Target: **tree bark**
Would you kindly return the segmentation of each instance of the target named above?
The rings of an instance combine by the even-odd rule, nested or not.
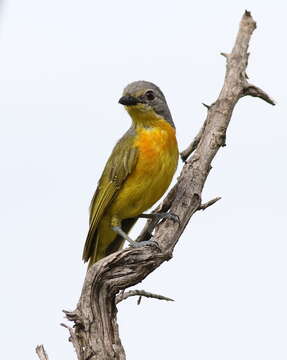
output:
[[[119,291],[134,285],[141,281],[165,261],[171,259],[174,247],[193,214],[199,210],[203,210],[217,201],[219,197],[204,204],[201,203],[202,190],[211,167],[211,163],[219,148],[225,145],[226,130],[229,124],[234,107],[240,98],[248,95],[261,98],[274,106],[274,101],[262,90],[248,82],[246,72],[249,54],[248,49],[250,38],[257,25],[249,12],[245,11],[241,21],[234,47],[230,54],[223,54],[226,58],[226,73],[223,87],[217,100],[208,107],[207,117],[199,133],[191,144],[181,155],[185,163],[177,182],[156,211],[169,211],[179,217],[179,222],[169,219],[162,221],[156,228],[154,239],[158,244],[160,248],[148,246],[140,248],[130,248],[119,251],[94,264],[87,273],[80,298],[76,310],[72,312],[65,311],[67,318],[74,323],[74,328],[68,328],[77,354],[78,360],[126,360],[125,352],[119,336],[117,321],[116,297]],[[140,237],[146,236],[145,227]]]

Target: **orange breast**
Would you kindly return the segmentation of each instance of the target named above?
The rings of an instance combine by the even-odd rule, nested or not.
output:
[[[161,163],[162,161],[161,156],[170,155],[174,153],[175,149],[177,150],[177,143],[175,135],[175,129],[171,126],[164,120],[160,120],[157,127],[147,128],[141,128],[138,132],[135,142],[135,146],[139,148],[140,155],[143,161],[150,162]]]
[[[113,213],[116,213],[122,219],[136,216],[150,208],[153,204],[159,200],[169,186],[177,166],[178,158],[178,148],[175,133],[175,129],[164,120],[158,120],[156,127],[146,128],[142,127],[138,129],[134,144],[139,150],[139,155],[136,167],[126,180],[113,206]]]

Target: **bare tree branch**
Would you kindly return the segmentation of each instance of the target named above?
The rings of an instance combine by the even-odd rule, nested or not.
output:
[[[189,147],[180,153],[181,159],[185,162],[190,155],[194,152],[198,145],[200,141],[206,125],[206,120],[198,133],[192,142],[192,143],[188,146]],[[205,104],[203,105],[209,109],[211,107]]]
[[[217,197],[209,201],[204,204],[203,204],[197,209],[200,210],[204,210],[210,206],[214,204],[221,199],[221,197]]]
[[[81,345],[81,355],[77,355],[79,360],[126,360],[125,353],[118,333],[116,299],[117,294],[122,290],[134,285],[141,281],[164,262],[172,257],[173,250],[178,240],[194,213],[215,203],[219,199],[215,199],[201,206],[201,195],[207,177],[211,168],[211,162],[218,151],[225,143],[226,132],[234,108],[239,99],[247,95],[258,97],[274,105],[273,100],[263,91],[247,82],[246,69],[249,55],[248,50],[249,42],[256,25],[250,13],[246,11],[241,20],[239,29],[233,50],[230,54],[224,54],[227,62],[224,84],[218,98],[208,109],[207,117],[202,128],[184,156],[187,160],[178,179],[177,183],[164,200],[159,208],[163,208],[178,216],[181,222],[175,222],[169,219],[163,221],[156,227],[154,238],[160,248],[148,246],[134,249],[129,248],[116,252],[94,264],[87,273],[79,301],[76,310],[72,312],[65,312],[68,319],[74,322],[72,341]],[[192,152],[192,156],[188,158]]]
[[[143,297],[152,298],[160,300],[170,301],[174,301],[173,299],[157,294],[152,293],[142,290],[129,290],[131,291],[123,292],[122,292],[116,296],[115,303],[117,304],[126,299],[133,296],[139,296],[140,298]]]
[[[243,90],[243,96],[245,96],[247,95],[260,98],[268,103],[272,105],[275,105],[275,101],[274,100],[270,98],[268,94],[258,87],[254,85],[247,83],[246,83],[245,87]]]
[[[48,356],[45,350],[43,345],[38,345],[36,348],[36,352],[40,360],[49,360]]]
[[[69,341],[71,341],[73,345],[77,355],[77,358],[80,360],[84,359],[83,355],[82,345],[75,333],[75,331],[70,327],[65,324],[61,323],[60,325],[69,330],[70,336]]]

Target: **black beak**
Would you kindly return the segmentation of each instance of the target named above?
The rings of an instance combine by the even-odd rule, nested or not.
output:
[[[126,106],[137,105],[140,101],[135,97],[128,95],[126,96],[124,96],[119,99],[119,103]]]

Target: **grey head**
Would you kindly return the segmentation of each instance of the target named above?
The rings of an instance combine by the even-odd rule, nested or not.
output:
[[[157,114],[161,116],[171,125],[175,128],[172,118],[171,114],[169,109],[164,95],[160,88],[154,84],[150,82],[141,80],[133,82],[126,86],[123,92],[123,95],[118,102],[126,106],[135,106],[139,104],[145,104],[151,107]]]

